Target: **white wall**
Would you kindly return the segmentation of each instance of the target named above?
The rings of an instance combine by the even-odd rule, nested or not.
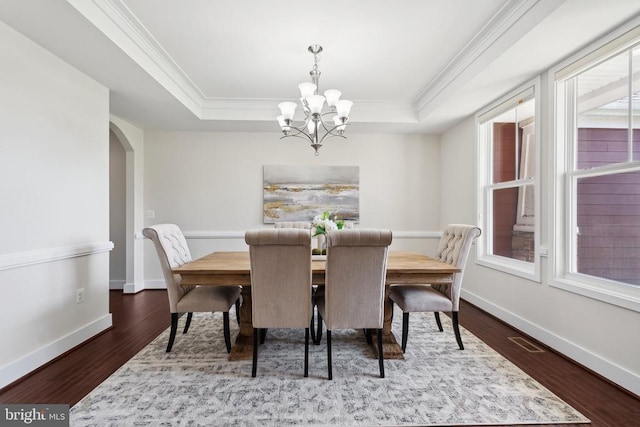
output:
[[[640,395],[640,313],[558,289],[549,285],[549,260],[542,257],[542,284],[474,264],[476,254],[472,252],[467,265],[463,285],[463,298],[609,379]],[[475,223],[475,130],[474,119],[470,118],[442,135],[441,148],[443,163],[443,186],[441,203],[442,223],[459,221]],[[549,222],[552,214],[547,204],[543,204],[542,215],[541,245],[549,247],[552,243]],[[550,191],[552,168],[543,164],[542,200],[548,200],[545,195]],[[542,159],[550,159],[550,143],[543,143]],[[446,180],[444,176],[450,174],[457,176],[457,180]]]
[[[109,135],[109,207],[110,239],[113,243],[114,247],[110,254],[110,273],[109,277],[110,285],[110,289],[123,289],[126,279],[126,153],[123,146],[114,133],[110,130]]]
[[[264,165],[359,165],[360,179],[360,228],[377,227],[390,228],[394,233],[393,249],[417,250],[429,253],[435,251],[433,239],[400,238],[415,232],[439,231],[440,159],[438,138],[427,136],[351,134],[346,140],[327,140],[318,157],[314,156],[313,149],[300,139],[280,139],[280,133],[146,132],[145,137],[145,211],[153,210],[156,218],[144,220],[147,225],[166,222],[176,223],[186,232],[195,232],[200,235],[222,232],[232,233],[234,237],[227,239],[192,239],[188,241],[194,258],[215,250],[247,250],[244,240],[244,230],[271,226],[263,224],[263,189],[262,174]],[[147,242],[145,253],[145,287],[162,286],[162,275],[151,243]]]
[[[2,340],[0,355],[0,388],[112,325],[108,304],[109,251],[108,192],[108,119],[108,90],[52,55],[0,22],[0,51],[3,57],[0,72],[0,194],[0,226],[2,230],[0,241],[0,333]],[[76,305],[77,288],[84,288],[85,302]]]

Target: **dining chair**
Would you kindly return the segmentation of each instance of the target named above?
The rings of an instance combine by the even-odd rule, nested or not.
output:
[[[406,349],[409,326],[409,312],[434,312],[436,322],[440,332],[443,332],[439,312],[451,312],[452,323],[455,336],[460,350],[464,349],[459,329],[458,316],[461,287],[464,270],[473,240],[481,234],[481,229],[473,225],[455,224],[450,224],[445,229],[439,242],[435,258],[441,261],[458,267],[461,271],[455,274],[451,285],[424,284],[396,285],[391,285],[389,297],[403,312],[402,341],[402,347],[403,353]]]
[[[327,254],[324,292],[318,295],[316,301],[319,315],[318,328],[320,333],[323,320],[327,330],[328,379],[332,380],[332,350],[331,331],[338,329],[362,329],[366,331],[373,329],[377,330],[378,356],[380,377],[384,378],[384,361],[382,347],[382,331],[384,316],[384,300],[386,271],[388,248],[392,240],[392,234],[390,230],[353,229],[349,230],[328,231],[327,236]]]
[[[187,312],[187,317],[184,328],[183,333],[187,333],[191,323],[193,312],[222,312],[224,337],[228,354],[231,349],[229,318],[230,307],[236,304],[236,313],[239,309],[241,286],[181,286],[181,276],[173,273],[172,269],[188,263],[192,260],[190,251],[185,238],[179,226],[172,224],[159,224],[143,229],[143,235],[148,238],[154,243],[166,284],[171,318],[171,330],[166,352],[170,352],[175,339],[179,317]]]
[[[305,338],[304,376],[308,377],[309,336],[310,330],[312,303],[311,235],[309,230],[288,228],[251,230],[245,232],[245,241],[249,245],[251,280],[253,339],[253,354],[252,377],[256,377],[258,354],[258,339],[261,330],[268,328],[305,328]]]
[[[278,222],[274,222],[274,228],[285,228],[306,229],[310,229],[311,227],[311,222],[309,221],[282,221]]]

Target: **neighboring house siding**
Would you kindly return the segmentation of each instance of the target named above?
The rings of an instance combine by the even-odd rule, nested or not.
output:
[[[627,173],[582,179],[578,187],[577,223],[579,228],[578,245],[578,271],[582,273],[624,282],[640,285],[640,173]],[[578,135],[578,169],[585,169],[625,161],[627,157],[627,141],[628,133],[626,129],[580,129]],[[634,132],[635,159],[640,158],[640,132]]]

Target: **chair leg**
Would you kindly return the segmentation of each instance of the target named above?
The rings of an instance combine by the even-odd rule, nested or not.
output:
[[[308,377],[308,370],[309,350],[309,344],[310,328],[308,327],[306,328],[305,329],[305,349],[304,370],[304,377]]]
[[[371,331],[370,329],[366,329],[366,328],[362,331],[364,331],[365,338],[368,345],[370,345],[372,344]]]
[[[402,349],[403,353],[405,352],[406,348],[409,326],[409,312],[403,312],[403,318],[402,339]]]
[[[193,313],[191,312],[190,311],[187,315],[187,317],[184,329],[183,330],[183,334],[186,334],[190,326],[190,325],[192,318]]]
[[[231,347],[230,333],[229,316],[229,312],[227,311],[228,312],[223,312],[223,324],[224,336],[227,352],[228,353],[230,353]]]
[[[236,320],[238,325],[240,324],[240,298],[238,298],[235,303]]]
[[[269,329],[263,328],[260,329],[260,334],[259,336],[260,340],[260,344],[264,344],[266,338],[267,330]]]
[[[464,347],[462,342],[459,328],[458,317],[458,313],[459,312],[456,311],[452,312],[452,322],[455,335],[460,350],[464,350]]]
[[[175,338],[177,327],[178,321],[178,317],[179,317],[178,313],[171,313],[171,327],[169,340],[166,352],[170,352],[172,348]]]
[[[316,339],[315,320],[315,305],[312,305],[311,321],[310,325],[311,339],[314,344],[316,343]]]
[[[315,336],[314,345],[319,345],[321,341],[322,335],[322,317],[318,311],[318,313],[317,326]]]
[[[259,329],[254,327],[253,332],[253,354],[252,373],[252,377],[256,377],[257,370],[258,348],[258,339]]]
[[[439,312],[435,311],[437,312],[434,312],[435,318],[438,328],[440,332],[443,332],[443,328],[441,323],[440,316]]]
[[[331,338],[331,332],[328,328],[327,331],[327,344],[328,364],[328,379],[332,381],[332,359]]]
[[[380,377],[385,379],[384,366],[383,343],[382,340],[382,329],[377,329],[378,354],[379,362]]]

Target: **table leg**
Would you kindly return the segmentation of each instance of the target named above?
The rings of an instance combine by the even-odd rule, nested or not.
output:
[[[253,350],[253,338],[252,315],[252,305],[251,288],[245,285],[242,289],[242,294],[243,302],[240,309],[240,327],[239,333],[229,355],[228,360],[230,361],[245,360],[252,360]]]
[[[393,303],[389,297],[390,288],[386,285],[385,289],[384,308],[384,317],[382,333],[383,349],[383,354],[385,359],[404,359],[401,345],[398,344],[392,331]],[[375,354],[378,355],[378,351],[377,340],[373,339],[372,342]]]

